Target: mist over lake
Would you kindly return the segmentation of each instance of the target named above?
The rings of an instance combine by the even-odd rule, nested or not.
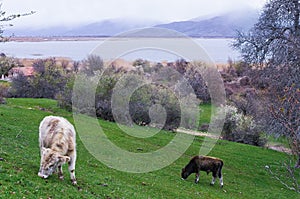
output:
[[[20,42],[14,41],[2,43],[0,45],[0,52],[12,57],[21,58],[35,58],[60,57],[66,57],[75,60],[84,60],[93,50],[104,42],[118,42],[124,45],[130,40],[137,39],[135,38],[119,38],[115,40],[104,38],[96,38],[98,39],[74,40],[68,40],[34,41],[26,42],[28,41]],[[234,39],[226,38],[192,38],[196,43],[203,48],[211,59],[216,63],[227,63],[229,58],[235,61],[240,60],[240,54],[232,49],[230,45]],[[183,57],[173,54],[167,50],[153,49],[152,50],[146,49],[137,49],[137,50],[120,55],[120,57],[101,57],[105,60],[109,60],[118,58],[122,58],[129,61],[132,61],[140,58],[155,62],[166,61],[174,61]],[[176,45],[176,38],[172,38],[174,41],[174,45]]]

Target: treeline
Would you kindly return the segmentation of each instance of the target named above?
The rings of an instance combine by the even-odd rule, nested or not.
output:
[[[190,112],[189,121],[182,122],[184,116],[181,96],[192,99],[189,94],[195,94],[197,102],[191,104],[210,103],[210,94],[206,83],[202,77],[207,66],[202,63],[190,63],[184,60],[180,60],[166,65],[159,63],[151,63],[146,60],[139,59],[133,62],[131,68],[118,66],[114,63],[106,63],[98,56],[91,55],[85,60],[78,62],[58,61],[54,58],[37,60],[33,64],[34,71],[33,75],[27,76],[22,73],[13,76],[11,84],[2,89],[2,97],[43,98],[57,99],[59,107],[72,111],[93,115],[106,120],[115,121],[129,125],[135,124],[142,125],[150,125],[170,130],[175,129],[179,126],[195,130],[199,129],[203,130],[203,126],[197,126],[196,114],[193,115],[194,107],[184,107],[184,111]],[[253,83],[266,82],[262,77],[258,78],[254,69],[242,62],[240,63],[229,63],[230,66],[221,72],[224,82],[228,101],[225,109],[227,114],[222,137],[227,140],[261,146],[267,143],[262,134],[263,130],[261,123],[255,119],[254,115],[258,115],[259,104],[255,89],[250,86],[250,79]],[[246,82],[239,85],[241,89],[233,87],[243,76]],[[186,86],[178,86],[181,80],[186,80],[186,84],[193,89],[189,92]],[[80,96],[74,96],[74,89],[80,89]],[[90,91],[92,84],[96,85],[95,91]],[[93,105],[86,104],[92,98]],[[73,85],[77,81],[76,88]],[[76,100],[76,106],[72,103]]]
[[[177,96],[184,95],[188,98],[190,93],[195,94],[197,100],[196,104],[205,103],[210,103],[210,94],[207,86],[202,76],[206,66],[202,63],[189,63],[184,60],[179,60],[164,66],[160,63],[152,64],[146,60],[139,59],[133,62],[131,69],[123,67],[117,66],[113,63],[106,66],[101,58],[97,56],[89,56],[87,59],[80,62],[58,62],[53,58],[38,60],[33,63],[34,75],[28,76],[21,73],[14,75],[10,88],[5,93],[6,97],[48,98],[57,100],[59,107],[72,111],[93,115],[106,120],[120,122],[129,125],[135,124],[142,125],[150,125],[170,130],[175,129],[184,123],[184,128],[195,129],[202,129],[202,127],[197,125],[197,121],[189,121],[182,123],[183,118],[182,103]],[[265,144],[265,140],[262,136],[262,131],[259,124],[253,118],[254,106],[248,105],[254,102],[255,96],[251,95],[251,89],[237,90],[233,91],[229,86],[234,80],[244,76],[250,75],[249,68],[246,64],[236,63],[222,72],[228,100],[227,106],[225,107],[227,115],[223,132],[223,138],[228,140],[255,145],[261,146]],[[186,88],[180,88],[179,83],[183,78],[192,89],[189,94]],[[113,99],[113,93],[118,94],[117,89],[120,85],[126,88],[118,92],[121,97]],[[191,112],[189,118],[196,118],[191,107],[185,107],[185,111]],[[93,81],[97,88],[92,94],[89,90]],[[74,96],[74,89],[80,88],[80,96]],[[93,106],[85,103],[91,98],[95,98]],[[83,80],[74,88],[74,82],[79,77]],[[73,106],[73,100],[77,100],[77,107]],[[126,76],[131,78],[124,79]],[[113,105],[118,107],[114,109]]]
[[[170,130],[175,129],[180,125],[181,119],[181,112],[180,101],[176,95],[176,86],[177,82],[184,78],[192,87],[194,92],[199,100],[198,104],[202,102],[210,103],[210,96],[206,84],[201,76],[201,64],[196,66],[188,63],[184,60],[179,60],[164,67],[161,63],[152,64],[145,60],[139,59],[133,62],[131,69],[120,66],[116,66],[112,63],[106,66],[101,58],[97,56],[91,55],[85,60],[73,63],[67,62],[59,63],[53,58],[37,60],[33,64],[34,74],[28,77],[22,73],[13,76],[11,86],[6,93],[6,97],[45,98],[56,99],[60,107],[72,111],[72,104],[73,90],[75,78],[83,74],[86,80],[90,80],[97,77],[97,88],[94,94],[95,98],[95,104],[94,109],[97,117],[114,122],[116,117],[113,113],[112,106],[112,95],[117,83],[126,75],[139,77],[139,81],[132,79],[130,81],[137,81],[134,92],[132,92],[128,101],[129,112],[127,124],[149,125],[149,124],[162,126],[162,128]],[[160,112],[162,106],[165,113],[164,123],[155,120],[160,117],[158,114],[154,115],[148,114]],[[80,107],[80,112],[89,114],[92,110],[84,110],[88,107]],[[187,122],[185,128],[198,128],[190,122]],[[89,97],[85,93],[82,98]]]

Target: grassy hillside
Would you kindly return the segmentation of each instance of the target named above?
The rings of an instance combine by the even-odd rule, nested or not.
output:
[[[225,164],[223,169],[224,181],[224,189],[219,188],[218,180],[216,186],[210,186],[211,177],[202,172],[199,184],[194,184],[194,175],[189,177],[186,181],[181,180],[180,175],[181,168],[189,161],[190,157],[198,153],[203,138],[197,137],[186,153],[169,166],[158,171],[141,174],[136,174],[121,172],[107,167],[89,154],[78,137],[77,142],[78,157],[76,171],[76,175],[80,188],[71,185],[67,169],[64,165],[65,181],[60,181],[55,174],[48,179],[42,179],[37,176],[40,161],[38,143],[38,126],[43,117],[47,115],[61,115],[73,122],[72,114],[58,108],[55,101],[43,99],[8,99],[7,105],[0,105],[0,198],[129,198],[256,198],[298,198],[299,194],[287,190],[266,172],[264,166],[268,165],[278,173],[284,173],[280,167],[281,163],[286,157],[283,153],[256,147],[224,141],[219,141],[210,155],[222,158]],[[151,138],[143,139],[136,139],[121,132],[116,124],[104,121],[100,121],[102,128],[109,133],[108,137],[116,144],[127,150],[137,152],[137,148],[143,148],[143,152],[157,149],[167,144],[173,137],[175,133],[161,132]],[[140,130],[146,129],[137,126]]]

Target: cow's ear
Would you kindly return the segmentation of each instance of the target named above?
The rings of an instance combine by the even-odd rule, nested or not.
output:
[[[70,161],[70,157],[66,156],[60,156],[58,157],[60,162],[62,163],[66,163]]]

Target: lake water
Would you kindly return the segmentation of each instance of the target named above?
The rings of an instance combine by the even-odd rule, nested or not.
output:
[[[209,39],[199,38],[189,39],[198,46],[195,48],[190,48],[191,43],[186,44],[186,42],[181,42],[181,39],[176,38],[166,39],[143,39],[123,38],[111,39],[99,38],[90,40],[78,41],[71,40],[57,41],[23,42],[10,42],[0,43],[0,52],[4,53],[8,56],[12,56],[18,58],[35,58],[58,57],[67,57],[76,60],[83,60],[91,53],[100,48],[101,50],[96,53],[106,60],[114,59],[120,57],[131,61],[140,58],[146,59],[150,61],[173,61],[180,58],[187,58],[181,54],[192,54],[197,52],[199,57],[201,57],[198,52],[202,50],[207,53],[208,56],[216,63],[227,63],[228,59],[230,58],[235,61],[240,59],[240,56],[238,52],[233,50],[230,46],[232,39],[223,39],[219,38]],[[155,43],[152,49],[151,47],[151,43]],[[174,49],[181,49],[174,52]],[[201,48],[200,50],[196,48]]]

